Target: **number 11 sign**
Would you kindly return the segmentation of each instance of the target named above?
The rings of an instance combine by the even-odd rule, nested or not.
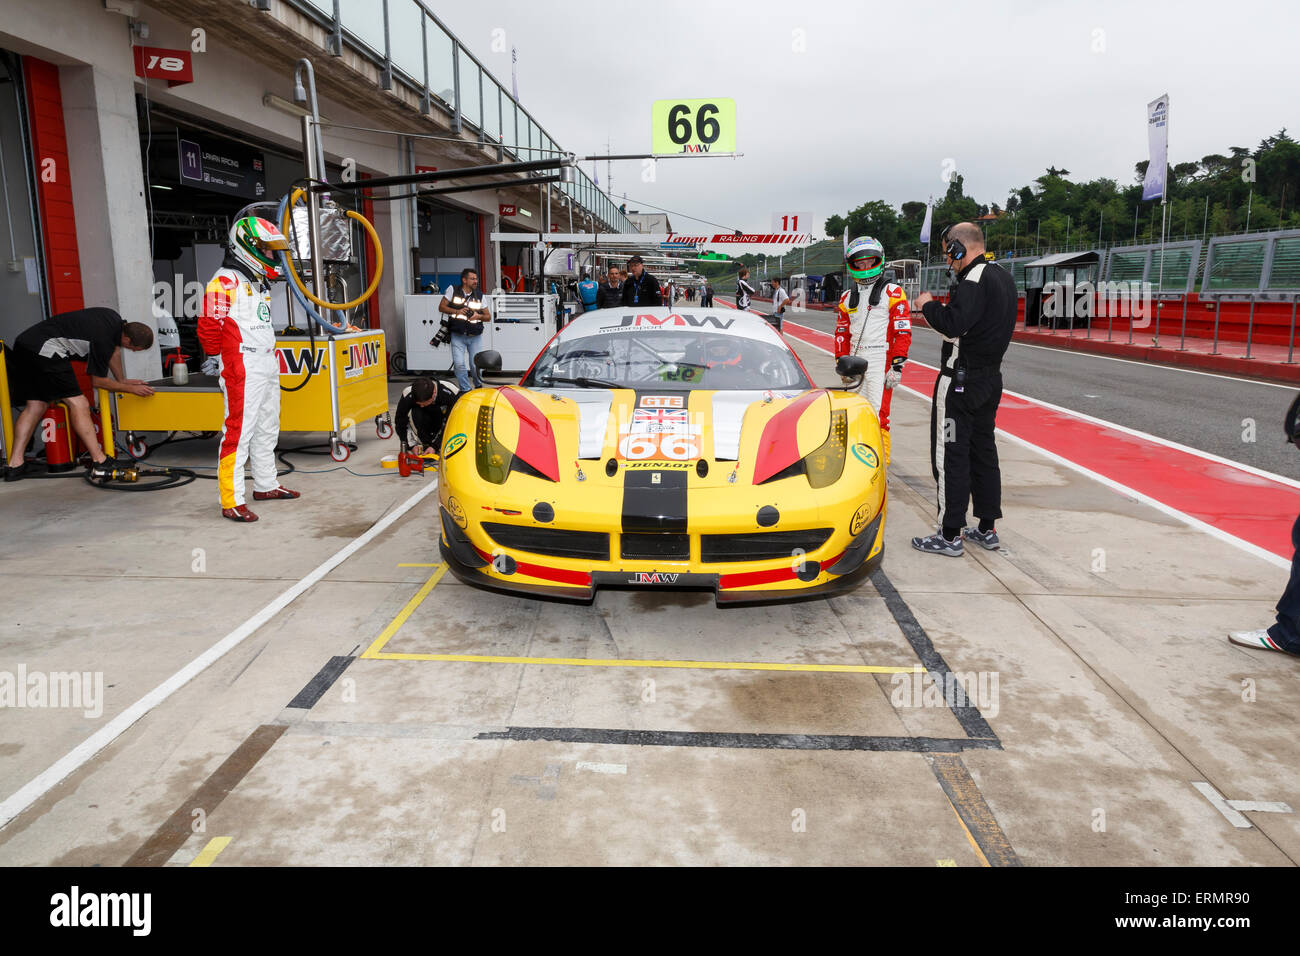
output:
[[[780,233],[789,232],[809,232],[812,224],[812,214],[808,212],[777,212],[772,214],[772,231]]]

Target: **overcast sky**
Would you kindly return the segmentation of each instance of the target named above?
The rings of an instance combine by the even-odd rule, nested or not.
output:
[[[1288,2],[1074,2],[1042,0],[983,3],[863,2],[662,0],[654,3],[489,0],[443,3],[425,1],[509,89],[510,54],[492,52],[492,31],[500,27],[518,51],[519,100],[565,149],[584,154],[604,151],[607,138],[614,152],[649,152],[653,100],[723,96],[737,100],[737,158],[660,161],[654,182],[643,182],[640,162],[613,164],[613,194],[646,212],[652,203],[671,209],[675,231],[701,229],[680,212],[747,231],[769,231],[773,212],[810,211],[819,237],[826,217],[876,198],[894,204],[944,193],[943,162],[951,158],[970,196],[1003,205],[1010,190],[1033,180],[1049,165],[1068,168],[1074,180],[1108,177],[1132,183],[1134,162],[1147,158],[1145,104],[1164,92],[1170,95],[1170,163],[1187,161],[1237,145],[1252,147],[1282,126],[1300,134],[1300,100],[1294,90],[1300,13]]]

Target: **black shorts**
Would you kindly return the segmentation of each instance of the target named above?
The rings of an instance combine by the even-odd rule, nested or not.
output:
[[[33,400],[52,403],[84,394],[69,359],[54,357],[44,357],[19,345],[14,348],[5,350],[10,382],[11,402],[16,406]]]

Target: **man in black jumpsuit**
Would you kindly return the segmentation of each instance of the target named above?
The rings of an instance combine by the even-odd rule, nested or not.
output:
[[[994,521],[1002,516],[1000,474],[995,439],[995,417],[1002,393],[1001,363],[1015,330],[1018,297],[1012,276],[996,263],[986,261],[982,231],[972,223],[960,223],[946,230],[941,238],[950,267],[958,280],[946,306],[924,292],[916,302],[927,323],[944,338],[941,356],[941,372],[935,384],[931,426],[932,469],[937,485],[938,534],[912,539],[912,546],[926,553],[962,556],[963,537],[991,551],[1000,547]],[[965,527],[967,505],[973,497],[973,513],[979,520],[978,528]]]
[[[414,448],[418,454],[429,452],[441,455],[443,429],[458,394],[454,386],[428,378],[418,378],[411,386],[404,390],[396,410],[396,430],[403,452]]]

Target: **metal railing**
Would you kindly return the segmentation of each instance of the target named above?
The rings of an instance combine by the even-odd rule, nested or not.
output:
[[[530,159],[564,152],[537,121],[421,0],[381,0],[381,12],[372,0],[286,0],[292,7],[327,29],[326,50],[332,55],[341,57],[345,44],[379,68],[381,89],[392,89],[396,82],[419,95],[423,114],[439,108],[449,116],[453,132],[472,131],[481,143],[496,147],[499,158]],[[557,188],[601,225],[616,232],[638,231],[613,201],[579,168],[574,169],[574,181],[558,183]],[[505,42],[505,32],[493,36],[493,44]]]

